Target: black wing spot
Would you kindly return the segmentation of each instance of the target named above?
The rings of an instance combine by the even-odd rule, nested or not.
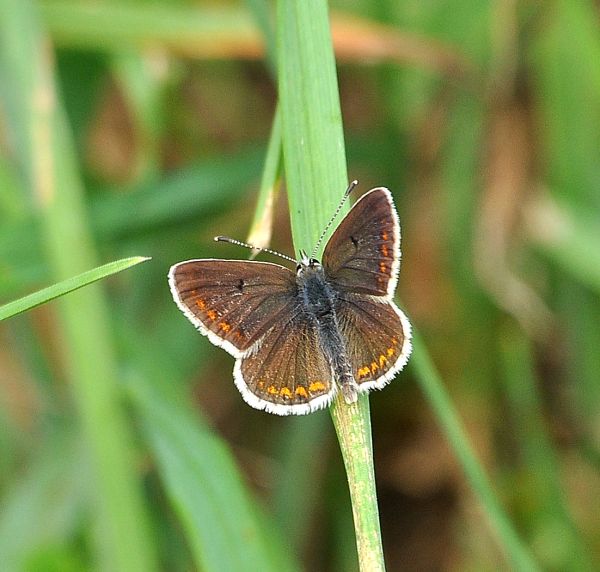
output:
[[[357,249],[358,249],[359,240],[352,236],[350,236],[350,239],[353,244],[356,250]]]
[[[236,286],[240,293],[242,293],[245,286],[245,284],[244,280],[240,278],[240,279]]]

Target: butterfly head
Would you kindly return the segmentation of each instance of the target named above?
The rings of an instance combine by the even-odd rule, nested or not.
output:
[[[319,261],[313,257],[309,257],[305,251],[301,249],[300,254],[300,258],[297,264],[296,270],[297,274],[302,273],[309,269],[313,270],[320,269],[321,265]]]

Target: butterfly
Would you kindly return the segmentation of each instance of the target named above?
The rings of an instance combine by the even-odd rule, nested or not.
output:
[[[321,262],[303,252],[298,260],[279,255],[296,263],[295,272],[286,267],[268,262],[218,259],[195,259],[175,264],[169,271],[169,284],[175,302],[189,320],[214,344],[222,348],[235,358],[234,381],[244,400],[252,407],[279,415],[306,414],[329,405],[339,388],[347,404],[356,402],[358,394],[385,387],[406,363],[411,353],[411,327],[408,319],[393,301],[400,264],[400,227],[390,190],[378,186],[360,197],[336,229],[326,244]],[[250,246],[224,237],[216,239]],[[347,191],[346,197],[357,183],[353,182]]]

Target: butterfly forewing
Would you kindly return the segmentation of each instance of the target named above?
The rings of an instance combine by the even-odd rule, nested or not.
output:
[[[307,413],[326,406],[333,396],[335,386],[331,369],[319,344],[319,339],[315,324],[307,319],[298,306],[295,312],[288,317],[275,325],[247,355],[237,360],[234,372],[236,384],[247,402],[254,407],[282,415]]]
[[[333,234],[325,247],[323,258],[323,266],[328,277],[336,288],[348,291],[391,298],[395,289],[400,257],[400,234],[399,225],[390,192],[384,188],[375,188],[364,195],[358,200]]]
[[[194,325],[214,343],[223,348],[236,357],[243,355],[277,322],[288,319],[293,308],[296,286],[294,274],[288,269],[278,265],[265,262],[205,259],[182,262],[172,267],[168,277],[174,298],[181,309]]]
[[[393,302],[362,295],[347,294],[338,300],[336,311],[341,333],[345,341],[347,354],[355,380],[359,387],[359,392],[374,388],[380,389],[390,381],[397,371],[403,368],[411,352],[410,333],[410,325],[406,317]]]

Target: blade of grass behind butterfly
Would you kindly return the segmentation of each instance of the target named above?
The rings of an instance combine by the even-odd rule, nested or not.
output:
[[[157,240],[172,240],[174,230],[197,224],[200,219],[208,219],[223,212],[240,197],[240,190],[259,174],[263,150],[242,151],[223,159],[214,159],[184,168],[157,181],[146,182],[127,193],[100,192],[90,206],[90,222],[100,244],[119,243],[120,252],[126,252],[131,244],[139,245],[139,238],[151,237]],[[10,264],[0,284],[0,299],[14,297],[24,290],[35,288],[41,282],[51,280],[47,261],[42,257],[39,220],[31,216],[24,220],[4,221],[0,228],[0,258]],[[137,212],[133,221],[130,212]]]
[[[531,75],[535,82],[536,114],[541,137],[542,161],[549,190],[560,208],[566,208],[567,219],[549,220],[548,230],[564,240],[552,254],[570,275],[557,273],[556,295],[560,322],[564,324],[569,357],[566,364],[570,384],[578,402],[567,414],[591,435],[596,434],[600,412],[600,395],[598,380],[600,373],[600,352],[596,351],[600,337],[597,317],[600,313],[600,299],[587,290],[590,286],[597,289],[598,279],[597,255],[587,261],[584,257],[587,250],[598,251],[597,243],[591,242],[576,254],[574,250],[580,248],[582,241],[597,240],[597,214],[600,207],[598,152],[600,142],[597,129],[590,129],[589,125],[597,125],[600,114],[600,38],[596,4],[592,2],[571,2],[560,0],[544,16],[544,26],[537,31],[530,46]],[[573,42],[575,29],[578,42]]]
[[[127,112],[133,123],[134,147],[133,172],[128,184],[157,180],[159,174],[160,159],[158,142],[164,121],[161,106],[168,66],[166,55],[159,53],[141,53],[130,51],[120,51],[112,56],[111,65],[127,104]]]
[[[117,369],[108,320],[108,310],[102,289],[95,284],[60,300],[58,326],[63,335],[66,368],[94,467],[94,478],[89,483],[93,493],[92,519],[95,525],[94,556],[100,569],[152,571],[158,567],[141,489],[136,473],[131,433],[118,399]],[[69,130],[54,83],[51,46],[39,22],[35,3],[27,1],[1,0],[0,11],[8,16],[0,19],[0,51],[3,94],[8,93],[7,121],[22,143],[17,147],[25,175],[26,186],[39,206],[47,258],[54,274],[59,277],[71,276],[95,265],[95,252],[90,236],[81,184]]]
[[[579,212],[575,211],[564,200],[555,202],[549,194],[531,204],[527,213],[528,230],[536,248],[563,272],[598,295],[600,294],[600,252],[597,246],[600,242],[600,224],[596,211],[579,209]]]
[[[131,257],[103,265],[23,297],[17,300],[8,303],[0,307],[0,321],[26,311],[106,277],[137,264],[149,260],[147,257]]]
[[[257,32],[246,11],[234,6],[186,6],[180,3],[151,3],[140,8],[136,3],[108,2],[89,4],[71,0],[64,0],[59,2],[40,2],[40,10],[55,42],[60,46],[97,50],[115,49],[120,50],[135,47],[161,45],[183,55],[214,56],[230,57],[232,49],[239,49],[242,54],[255,49],[258,43]],[[222,42],[223,37],[236,39],[234,43]]]
[[[334,57],[330,35],[327,3],[323,0],[308,0],[302,3],[291,0],[279,0],[277,12],[277,32],[279,91],[282,119],[284,156],[292,229],[295,248],[311,251],[336,206],[348,182],[340,106]],[[377,501],[375,489],[368,396],[362,396],[355,405],[347,406],[339,396],[331,410],[346,468],[353,508],[356,539],[361,569],[373,571],[384,569]]]
[[[273,211],[280,182],[282,166],[281,155],[281,123],[279,105],[276,106],[261,179],[258,199],[252,224],[247,237],[247,242],[255,246],[266,247],[270,246],[273,218]],[[274,31],[269,20],[270,6],[263,0],[247,0],[247,4],[257,26],[260,30],[265,46],[265,62],[274,80],[276,79],[276,60]]]
[[[280,469],[276,478],[272,498],[273,512],[279,528],[294,545],[298,554],[306,544],[308,526],[323,487],[319,486],[323,465],[318,456],[314,455],[314,442],[325,442],[324,435],[329,435],[326,415],[317,414],[304,418],[292,417],[278,436],[275,454],[280,461]],[[267,246],[260,241],[270,238],[272,219],[272,210],[275,200],[275,189],[278,185],[282,170],[281,147],[281,113],[278,105],[274,117],[254,220],[247,243]],[[263,36],[267,50],[267,64],[275,78],[276,70],[275,35],[269,20],[270,6],[263,0],[247,0],[248,5]],[[264,228],[268,224],[268,230]]]
[[[525,496],[524,502],[530,507],[528,511],[529,519],[528,527],[535,535],[537,551],[546,569],[578,571],[585,572],[594,568],[581,535],[571,517],[562,486],[557,453],[547,432],[544,409],[538,387],[533,359],[533,347],[521,330],[514,324],[509,324],[502,329],[500,341],[503,376],[510,416],[509,423],[513,426],[520,451],[518,470],[522,473],[519,497]]]
[[[248,8],[252,14],[255,23],[260,31],[265,47],[266,57],[265,62],[275,80],[276,74],[276,40],[271,18],[271,5],[265,0],[245,0]]]
[[[127,384],[131,400],[142,423],[142,428],[170,503],[194,558],[195,569],[206,570],[272,571],[276,570],[295,571],[297,566],[290,551],[285,550],[286,544],[268,518],[264,517],[249,488],[242,477],[230,449],[191,406],[183,378],[177,378],[182,371],[180,358],[173,358],[173,354],[164,352],[164,335],[162,331],[142,339],[126,320],[121,320],[120,327],[121,341],[131,362],[130,373]],[[207,343],[195,350],[203,352],[202,361],[206,361]],[[179,320],[181,328],[188,327]]]
[[[470,443],[465,430],[423,342],[417,332],[413,332],[413,353],[410,363],[425,394],[436,416],[445,435],[452,447],[470,485],[483,507],[490,523],[507,555],[514,570],[522,572],[532,572],[540,570],[525,545],[518,535],[498,500],[489,480],[476,456]]]
[[[274,207],[280,184],[281,158],[281,125],[279,107],[275,112],[260,185],[258,199],[251,227],[247,237],[247,242],[252,245],[260,247],[269,247],[271,239]]]
[[[81,515],[85,508],[89,478],[89,465],[80,439],[76,438],[70,430],[46,428],[46,433],[38,451],[19,472],[18,479],[13,479],[3,490],[0,514],[0,553],[2,557],[2,570],[9,571],[43,569],[66,569],[56,565],[56,557],[70,553],[80,566],[68,569],[85,569],[79,545],[74,539],[80,534]],[[54,566],[47,562],[50,557]],[[32,564],[33,559],[38,566]]]

